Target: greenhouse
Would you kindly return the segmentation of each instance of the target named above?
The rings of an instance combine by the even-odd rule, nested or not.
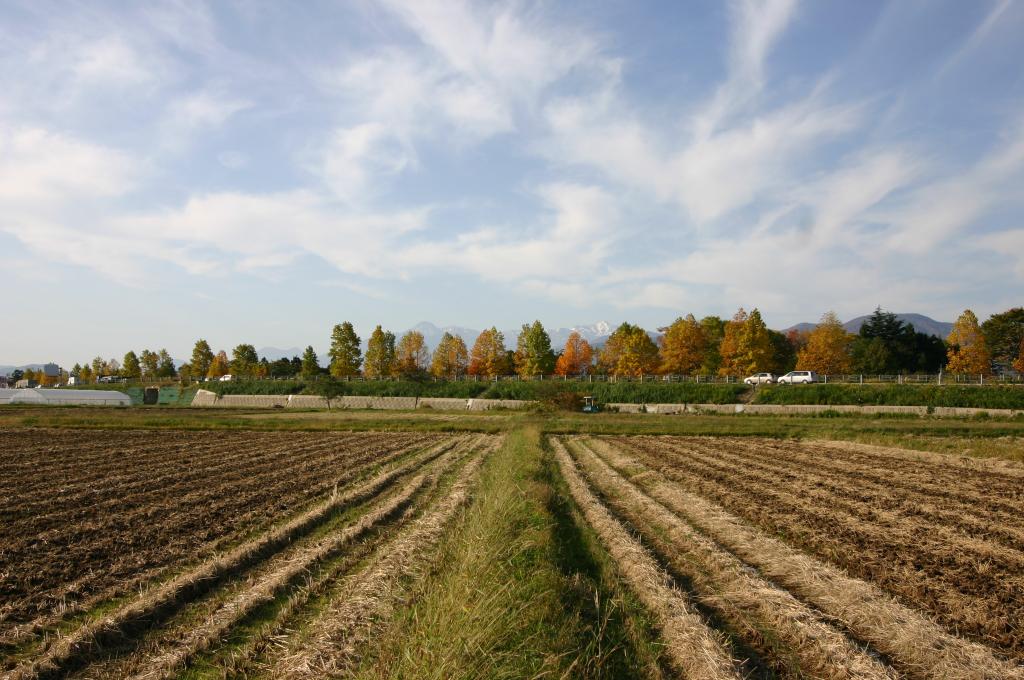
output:
[[[0,404],[72,405],[95,406],[129,406],[131,401],[128,395],[117,391],[97,390],[32,389],[2,389],[0,393]]]

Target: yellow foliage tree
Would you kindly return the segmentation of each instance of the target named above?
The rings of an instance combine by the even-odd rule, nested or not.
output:
[[[433,354],[431,366],[431,372],[436,378],[457,379],[467,372],[469,362],[467,348],[461,337],[445,332]]]
[[[207,372],[207,378],[218,378],[229,373],[229,361],[225,351],[222,350],[216,354]]]
[[[1019,351],[1018,357],[1012,364],[1014,369],[1019,373],[1024,374],[1024,338],[1022,338]]]
[[[419,331],[409,331],[402,336],[395,352],[394,369],[397,375],[404,377],[413,377],[425,373],[429,364],[429,352],[426,345],[424,337]]]
[[[556,362],[555,373],[562,376],[577,375],[584,375],[590,372],[593,360],[593,350],[591,346],[579,333],[574,331],[568,338],[561,354]]]
[[[954,324],[953,330],[947,340],[948,346],[946,371],[955,374],[991,375],[991,357],[989,352],[976,315],[971,310],[967,308]]]
[[[849,374],[852,370],[852,346],[855,336],[847,332],[836,314],[831,311],[824,314],[818,326],[808,334],[805,346],[798,352],[796,370],[813,371],[825,375]]]
[[[707,348],[707,340],[704,329],[691,313],[684,318],[680,317],[670,325],[660,340],[662,361],[661,368],[661,373],[688,375],[695,373],[700,367],[704,361]]]
[[[504,335],[494,327],[481,332],[475,342],[470,355],[469,373],[473,375],[484,376],[492,378],[496,376],[507,375],[510,371],[507,353],[504,343]]]
[[[720,349],[721,363],[719,370],[719,375],[740,377],[753,373],[769,370],[773,363],[774,353],[772,338],[759,312],[755,307],[749,315],[741,307],[731,321],[727,323]]]

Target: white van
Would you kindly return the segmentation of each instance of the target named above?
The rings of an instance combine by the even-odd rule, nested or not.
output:
[[[812,371],[792,371],[778,378],[778,384],[809,384],[818,382],[818,375]]]

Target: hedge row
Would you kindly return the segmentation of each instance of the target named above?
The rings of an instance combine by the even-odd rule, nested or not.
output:
[[[313,394],[327,396],[377,396],[475,398],[537,400],[551,399],[560,392],[571,392],[583,395],[592,395],[601,403],[711,403],[720,404],[735,403],[747,388],[741,385],[727,384],[661,383],[593,383],[578,381],[518,381],[486,382],[460,381],[456,382],[408,381],[350,381],[319,380],[306,383],[302,381],[240,381],[207,383],[202,387],[220,394]]]
[[[961,407],[1013,409],[1024,409],[1024,387],[1014,386],[949,386],[927,385],[893,385],[875,386],[869,385],[817,384],[794,386],[765,386],[758,389],[752,403],[759,404],[802,405],[810,404],[831,405],[875,405]]]

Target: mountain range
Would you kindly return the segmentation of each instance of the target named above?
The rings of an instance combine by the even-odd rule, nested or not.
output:
[[[895,315],[899,320],[912,325],[916,331],[946,339],[952,331],[954,323],[937,321],[924,315],[913,313],[899,313]],[[849,333],[858,334],[862,326],[870,317],[870,315],[859,316],[844,323],[843,326]],[[786,332],[791,330],[804,331],[810,331],[817,327],[816,323],[803,322],[795,325],[781,331]]]

